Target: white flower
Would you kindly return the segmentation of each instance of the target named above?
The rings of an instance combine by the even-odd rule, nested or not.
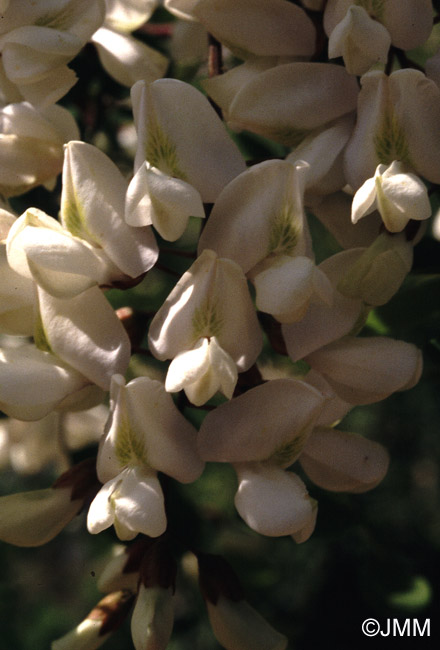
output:
[[[415,173],[434,183],[440,182],[440,133],[438,126],[440,119],[440,88],[420,71],[408,68],[393,71],[389,76],[379,71],[370,71],[361,78],[362,87],[359,96],[356,126],[345,150],[345,173],[348,184],[356,191],[367,179],[372,178],[379,164],[390,165],[394,160],[404,164]]]
[[[346,69],[350,74],[361,75],[369,70],[374,64],[386,62],[391,40],[390,34],[382,24],[371,18],[362,6],[352,5],[341,22],[332,30],[329,40],[329,58],[331,59],[339,56],[343,57]]]
[[[171,397],[159,382],[145,377],[136,378],[125,386],[123,377],[117,375],[112,379],[111,398],[111,412],[104,436],[101,440],[97,464],[98,478],[105,483],[91,505],[88,514],[88,530],[93,533],[98,533],[113,524],[120,539],[127,540],[132,539],[140,532],[153,537],[161,535],[166,529],[166,518],[163,493],[156,473],[160,471],[184,483],[195,481],[203,470],[204,465],[196,451],[196,432],[175,407]]]
[[[184,389],[189,400],[197,406],[204,404],[218,391],[222,392],[227,398],[231,400],[238,377],[237,367],[235,362],[225,350],[219,345],[216,336],[199,339],[192,349],[180,353],[174,358],[169,367],[166,379],[165,387],[168,392],[175,392]]]
[[[308,255],[310,248],[308,231],[303,202],[304,188],[307,179],[308,167],[306,163],[299,162],[294,165],[282,160],[270,160],[253,166],[238,176],[225,187],[215,203],[208,221],[201,235],[198,248],[199,254],[206,249],[214,250],[219,256],[233,260],[242,267],[244,273],[254,276],[281,256],[291,257]]]
[[[155,471],[149,471],[137,466],[127,466],[117,476],[107,481],[93,501],[89,509],[87,522],[89,532],[96,534],[113,525],[119,538],[123,540],[131,540],[139,533],[154,537],[161,535],[166,530],[166,518],[163,493]]]
[[[63,190],[61,198],[61,221],[64,227],[74,235],[82,238],[93,246],[103,249],[114,265],[124,274],[132,278],[136,278],[150,269],[157,259],[158,251],[154,236],[149,228],[135,229],[126,224],[124,218],[127,182],[115,164],[97,148],[82,142],[71,142],[66,146],[63,174]]]
[[[40,0],[36,2],[29,0],[15,0],[9,5],[2,18],[0,29],[0,50],[6,75],[17,87],[26,100],[39,105],[49,105],[59,100],[76,82],[76,75],[66,65],[81,49],[93,34],[103,23],[105,15],[105,0],[65,0],[55,3],[49,0]]]
[[[249,369],[256,359],[262,347],[262,336],[244,275],[239,266],[233,260],[218,258],[213,251],[206,249],[182,277],[152,321],[149,333],[149,346],[154,355],[161,360],[174,359],[168,370],[167,390],[179,390],[182,386],[190,398],[196,399],[198,404],[210,397],[220,388],[227,396],[231,396],[237,377],[237,370],[242,371]]]
[[[150,84],[140,81],[134,85],[131,92],[134,118],[138,136],[138,148],[135,160],[135,173],[146,160],[153,167],[168,175],[191,184],[200,194],[204,202],[213,202],[226,184],[246,168],[244,160],[237,147],[229,136],[224,126],[205,96],[193,87],[181,81],[173,79],[160,79]]]
[[[153,225],[160,235],[168,241],[174,241],[182,235],[186,228],[190,215],[203,218],[205,215],[202,200],[198,191],[191,185],[183,180],[170,176],[151,166],[146,161],[137,171],[129,185],[126,198],[125,215],[126,222],[131,226],[139,227]]]
[[[63,189],[61,199],[61,224],[38,209],[28,209],[11,227],[7,241],[8,263],[17,273],[34,280],[49,293],[58,298],[71,298],[97,284],[101,286],[130,283],[140,277],[154,265],[158,255],[158,249],[151,228],[133,228],[124,221],[124,208],[127,183],[120,172],[107,156],[94,147],[81,142],[71,142],[66,146],[63,174]]]
[[[352,222],[356,224],[358,220],[374,211],[378,210],[388,231],[393,233],[402,231],[410,219],[417,220],[423,220],[431,217],[431,208],[426,186],[415,174],[409,172],[404,164],[398,161],[393,161],[389,166],[382,164],[378,165],[373,178],[368,179],[357,191],[354,197],[352,207]]]
[[[383,1],[367,0],[327,0],[324,16],[324,26],[326,33],[330,36],[349,11],[355,6],[363,9],[372,19],[385,27],[390,35],[392,44],[401,49],[407,50],[412,49],[424,44],[431,33],[433,22],[432,0],[389,0]]]
[[[40,184],[54,185],[57,175],[61,172],[63,163],[63,146],[65,142],[79,137],[78,128],[70,112],[59,106],[52,105],[44,108],[38,108],[27,102],[18,102],[9,104],[0,110],[0,191],[5,196],[13,196],[23,193]]]
[[[316,422],[323,407],[325,398],[319,391],[303,382],[292,379],[275,379],[253,389],[217,408],[206,416],[199,431],[198,441],[201,457],[208,461],[232,463],[237,473],[239,483],[235,501],[238,512],[250,527],[262,534],[272,536],[291,535],[305,529],[315,517],[315,508],[302,481],[295,474],[285,471],[300,455],[306,441]]]

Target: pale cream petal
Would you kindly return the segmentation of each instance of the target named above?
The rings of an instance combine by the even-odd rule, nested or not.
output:
[[[228,119],[235,125],[278,141],[288,146],[297,146],[311,131],[324,125],[353,111],[356,106],[358,91],[356,79],[348,74],[343,67],[331,64],[315,63],[295,63],[279,65],[263,72],[244,86],[231,103]],[[274,97],[278,98],[274,104]]]
[[[190,216],[194,216],[203,218],[205,214],[203,205],[200,195],[196,189],[188,183],[179,179],[171,177],[157,169],[144,164],[137,171],[130,184],[127,192],[125,208],[125,220],[130,226],[139,227],[153,225],[160,235],[168,241],[175,241],[184,233]]]
[[[167,588],[155,587],[146,587],[141,583],[131,620],[131,633],[133,644],[136,650],[165,650],[171,637],[174,620],[174,606],[173,591],[171,587]]]
[[[309,438],[303,451],[300,462],[310,479],[320,487],[331,491],[354,492],[363,492],[374,488],[384,477],[388,469],[389,455],[382,445],[357,434],[334,429],[316,428]]]
[[[83,506],[83,499],[71,500],[71,488],[50,488],[14,494],[0,497],[0,540],[21,547],[33,547],[42,545],[53,539],[78,513]]]
[[[169,61],[163,54],[130,35],[120,33],[102,26],[92,37],[92,41],[96,44],[100,60],[104,68],[115,80],[124,85],[131,87],[136,81],[143,80],[149,83],[164,76],[168,67]]]
[[[198,444],[200,455],[205,461],[226,462],[269,461],[281,467],[288,467],[299,455],[306,439],[320,414],[325,398],[319,391],[303,382],[292,379],[274,379],[254,388],[209,412],[205,418],[199,431]]]
[[[235,499],[235,505],[240,515],[251,528],[262,535],[273,536],[291,535],[303,529],[308,524],[313,508],[312,502],[304,484],[298,476],[293,473],[274,467],[263,467],[249,464],[236,467],[238,476],[239,484]]]
[[[38,350],[34,345],[26,345],[16,348],[4,349],[0,351],[0,407],[7,415],[23,420],[37,420],[47,415],[63,401],[65,397],[79,391],[89,382],[84,376],[49,353]]]
[[[286,637],[271,627],[263,617],[244,600],[233,601],[221,595],[215,605],[208,600],[206,602],[210,622],[214,635],[223,648],[227,650],[286,650],[288,641]]]
[[[58,299],[39,289],[39,301],[42,324],[47,342],[55,354],[104,390],[109,390],[111,375],[126,372],[130,356],[130,342],[126,331],[102,292],[97,287],[93,287],[69,300]]]
[[[320,349],[306,357],[307,362],[315,369],[322,373],[331,386],[340,397],[351,404],[368,404],[384,399],[394,392],[412,387],[420,378],[422,367],[421,352],[412,344],[384,337],[346,337]]]
[[[258,0],[242,0],[238,3],[234,0],[204,0],[196,5],[192,13],[214,36],[240,58],[245,59],[252,55],[265,56],[310,56],[314,53],[315,45],[315,29],[312,21],[300,7],[278,0],[266,0],[262,3]]]
[[[246,168],[244,160],[237,147],[229,136],[222,122],[204,95],[191,85],[175,79],[160,79],[148,85],[141,81],[136,83],[132,90],[133,112],[138,135],[138,149],[135,161],[135,171],[147,160],[151,165],[170,175],[190,183],[198,190],[204,202],[214,202],[225,185]]]

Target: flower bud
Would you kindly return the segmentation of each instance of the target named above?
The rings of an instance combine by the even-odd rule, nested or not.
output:
[[[81,394],[82,390],[91,383],[88,379],[49,352],[38,349],[33,345],[27,344],[19,347],[0,350],[0,407],[8,416],[23,420],[37,420],[43,417],[62,404],[67,397]]]
[[[61,638],[53,642],[51,646],[51,650],[95,650],[103,644],[112,633],[118,629],[126,617],[132,605],[134,597],[130,592],[122,591],[118,591],[108,595],[100,601],[84,620],[74,629]]]
[[[174,559],[164,541],[160,539],[148,547],[142,560],[140,570],[140,586],[131,621],[131,632],[134,645],[137,650],[165,650],[171,635],[174,619],[174,606],[173,597],[175,585],[177,567]]]
[[[387,303],[398,290],[412,266],[413,252],[413,245],[406,240],[405,235],[390,235],[385,232],[378,237],[374,243],[362,253],[338,283],[338,290],[347,297],[354,298],[360,298],[369,305],[379,306]]]
[[[285,471],[278,467],[269,465],[261,466],[248,463],[235,466],[239,483],[234,502],[238,512],[248,526],[260,534],[272,537],[297,534],[307,528],[314,513],[313,503],[302,480],[293,472]]]
[[[79,512],[83,508],[85,500],[95,491],[98,484],[96,479],[95,462],[92,460],[83,462],[72,468],[59,477],[51,488],[21,493],[0,497],[0,539],[8,543],[24,547],[33,547],[45,544],[54,538]]]
[[[327,35],[331,35],[336,28],[353,6],[358,6],[364,10],[374,22],[383,25],[390,35],[392,44],[400,49],[409,50],[424,44],[431,32],[433,23],[433,13],[431,0],[386,0],[385,2],[373,0],[329,0],[326,4],[324,18],[324,27]]]
[[[205,600],[212,629],[216,638],[225,650],[284,650],[287,646],[287,638],[272,628],[259,613],[250,606],[244,598],[244,594],[238,578],[232,568],[221,556],[205,555],[198,555],[200,587]]]
[[[138,590],[140,558],[138,562],[132,562],[132,547],[138,547],[139,543],[134,542],[131,546],[124,546],[120,544],[114,546],[112,550],[112,556],[105,566],[98,579],[97,586],[99,590],[104,593],[109,593],[121,590],[130,591],[134,594]],[[144,547],[144,538],[139,541]]]
[[[134,646],[136,650],[165,650],[170,639],[173,627],[174,619],[174,606],[171,588],[149,587],[148,588],[141,584],[139,590],[131,621],[131,634]]]

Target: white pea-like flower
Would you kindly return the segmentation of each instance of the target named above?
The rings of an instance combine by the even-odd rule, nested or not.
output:
[[[300,455],[307,439],[313,429],[326,399],[319,390],[301,381],[290,379],[274,379],[251,390],[210,412],[205,419],[199,432],[198,443],[201,456],[205,461],[228,462],[234,465],[238,478],[238,487],[234,503],[239,513],[249,526],[261,534],[270,536],[293,535],[310,526],[310,521],[316,517],[314,502],[308,495],[305,485],[297,475],[286,470]]]
[[[171,397],[160,382],[144,377],[136,378],[126,385],[122,376],[114,375],[111,388],[111,410],[105,433],[101,440],[97,464],[98,477],[104,484],[92,503],[88,515],[88,528],[91,533],[99,533],[113,524],[120,539],[125,540],[133,539],[139,532],[156,538],[165,531],[167,523],[162,490],[156,473],[160,471],[186,484],[197,479],[203,470],[204,464],[196,452],[196,431],[176,408]]]
[[[378,70],[369,71],[361,77],[361,90],[359,94],[356,125],[344,152],[344,168],[347,182],[355,192],[368,179],[372,178],[379,164],[390,165],[394,160],[406,165],[406,169],[434,183],[440,182],[440,131],[438,127],[440,120],[440,89],[435,82],[428,78],[419,70],[404,68],[394,71],[389,76]]]
[[[63,147],[65,142],[79,138],[79,130],[71,113],[61,106],[53,105],[45,107],[38,107],[27,101],[16,101],[0,108],[0,190],[3,196],[17,196],[39,185],[45,185],[52,188],[63,165]]]
[[[374,177],[367,180],[357,191],[353,199],[351,219],[353,223],[376,210],[378,210],[388,231],[394,233],[402,231],[410,220],[423,220],[429,218],[432,212],[426,186],[416,175],[408,171],[405,165],[398,161],[393,161],[390,165],[380,164],[376,169]]]
[[[362,6],[352,5],[341,22],[331,32],[329,40],[329,58],[343,57],[346,70],[351,74],[361,75],[368,71],[373,65],[386,62],[391,40],[388,30],[379,22],[371,18]]]
[[[166,389],[174,392],[183,388],[193,403],[200,405],[215,394],[219,389],[230,399],[237,380],[237,372],[248,370],[255,361],[262,347],[262,335],[244,274],[239,265],[229,259],[219,258],[215,252],[206,248],[179,281],[153,319],[149,333],[149,343],[151,351],[160,360],[173,359],[168,371],[166,382]]]
[[[13,270],[27,278],[31,278],[46,291],[57,298],[72,298],[96,285],[102,286],[123,285],[139,278],[153,266],[158,256],[158,248],[150,227],[133,228],[124,221],[124,212],[127,183],[121,173],[109,158],[95,147],[78,141],[72,141],[66,146],[63,173],[63,187],[61,199],[61,223],[35,208],[29,209],[14,223],[9,232],[6,244],[9,264]]]

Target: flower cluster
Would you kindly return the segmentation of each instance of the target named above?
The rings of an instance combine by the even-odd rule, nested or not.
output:
[[[433,29],[434,11],[430,0],[302,0],[164,0],[170,23],[169,57],[193,70],[198,87],[178,78],[164,78],[169,59],[132,34],[154,14],[158,1],[132,0],[3,0],[0,4],[0,187],[1,277],[0,310],[0,407],[6,417],[0,427],[0,461],[24,472],[36,472],[52,461],[65,473],[49,489],[0,497],[0,538],[15,545],[34,546],[48,542],[83,508],[88,509],[87,528],[93,535],[113,526],[120,541],[131,542],[106,566],[100,588],[108,594],[76,629],[53,643],[53,650],[93,649],[102,644],[134,605],[131,627],[135,650],[164,650],[172,633],[177,565],[169,541],[175,531],[166,511],[169,482],[194,483],[210,462],[231,464],[237,475],[235,505],[238,515],[258,534],[304,542],[313,534],[318,510],[313,485],[332,491],[359,493],[374,488],[386,475],[390,457],[382,444],[345,429],[343,419],[353,407],[377,402],[417,384],[422,370],[421,353],[414,345],[365,330],[371,311],[392,299],[411,270],[414,249],[432,212],[427,191],[440,181],[440,90],[437,54],[426,60],[426,69],[411,62],[408,52],[426,44]],[[77,81],[69,64],[91,41],[104,68],[118,82],[130,87],[136,146],[132,171],[126,174],[96,145],[83,142],[72,114],[58,103]],[[189,547],[198,562],[199,581],[214,634],[226,650],[284,650],[288,641],[247,604],[237,577],[223,558]],[[158,309],[130,304],[130,296],[172,257],[191,258]],[[59,199],[59,213],[50,215],[33,205],[17,215],[13,199],[42,184]],[[310,227],[312,213],[336,240],[339,250],[317,262],[317,244]],[[69,468],[68,449],[99,442],[96,460]],[[255,161],[245,154],[243,133],[262,140],[277,154]],[[128,310],[115,310],[106,295],[127,296]],[[134,331],[138,308],[142,331]]]

